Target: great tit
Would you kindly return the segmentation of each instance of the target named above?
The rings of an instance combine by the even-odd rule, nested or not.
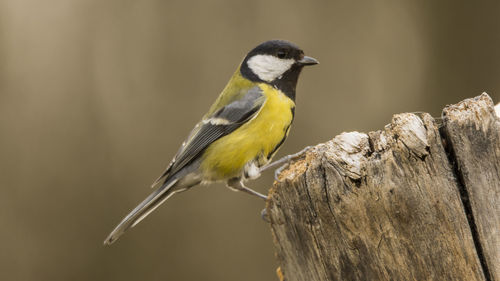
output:
[[[172,195],[186,190],[196,185],[214,182],[225,181],[228,187],[236,191],[244,191],[265,199],[265,196],[243,185],[244,180],[258,178],[264,166],[268,167],[271,160],[287,137],[294,117],[296,86],[299,75],[304,66],[319,64],[316,59],[304,55],[303,51],[295,44],[282,40],[271,40],[260,44],[248,53],[216,101],[191,132],[167,168],[153,184],[153,186],[160,186],[125,217],[105,240],[103,244],[110,244],[117,240],[127,229],[136,225]]]

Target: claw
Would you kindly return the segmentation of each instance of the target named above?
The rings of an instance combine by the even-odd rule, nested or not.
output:
[[[270,223],[269,217],[267,211],[267,209],[265,208],[263,209],[262,209],[261,213],[261,217],[265,222]]]
[[[306,147],[300,151],[294,154],[288,155],[276,161],[261,167],[260,172],[262,172],[270,168],[283,164],[283,165],[276,169],[274,175],[274,180],[278,182],[282,182],[278,179],[280,173],[289,166],[290,161],[295,160],[301,157],[306,152],[312,148],[312,146],[308,146]]]
[[[276,169],[274,173],[274,180],[280,183],[282,182],[279,180],[279,176],[283,170],[289,167],[289,163],[287,163],[283,165]]]

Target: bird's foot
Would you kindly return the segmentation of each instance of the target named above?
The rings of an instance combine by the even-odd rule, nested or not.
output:
[[[245,192],[254,196],[256,196],[264,200],[266,200],[269,198],[265,195],[264,195],[245,186],[240,178],[235,178],[228,180],[226,184],[228,187],[234,191],[241,191]]]
[[[261,174],[264,171],[277,166],[281,166],[280,167],[276,169],[274,175],[274,179],[279,182],[280,182],[278,178],[279,174],[286,168],[288,167],[289,163],[293,160],[299,159],[306,152],[312,148],[312,146],[308,146],[306,147],[300,151],[294,154],[288,155],[283,157],[278,160],[268,164],[261,167],[260,170]]]

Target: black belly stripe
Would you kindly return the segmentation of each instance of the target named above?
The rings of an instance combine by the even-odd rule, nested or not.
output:
[[[280,141],[274,148],[267,156],[268,160],[270,160],[273,156],[275,152],[279,149],[282,144],[283,144],[287,137],[287,136],[286,132],[285,135]],[[290,126],[288,126],[287,129],[288,130]]]
[[[293,107],[291,108],[292,118],[289,125],[284,129],[284,133],[285,133],[283,137],[280,141],[267,156],[267,159],[270,160],[274,155],[278,149],[279,149],[286,139],[288,135],[288,130],[289,132],[290,127],[293,122],[295,114],[295,107]]]
[[[285,133],[283,137],[280,141],[267,156],[267,159],[270,160],[274,155],[277,151],[282,145],[288,136],[288,132],[290,128],[291,124],[291,123],[285,128],[284,133]]]

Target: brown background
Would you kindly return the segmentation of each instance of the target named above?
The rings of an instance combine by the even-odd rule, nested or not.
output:
[[[460,4],[456,1],[293,1],[198,1],[0,0],[0,280],[276,280],[272,241],[268,227],[259,217],[263,202],[244,194],[232,193],[219,184],[199,188],[175,197],[111,247],[102,247],[102,241],[120,219],[151,191],[148,187],[170,160],[185,136],[208,108],[248,50],[268,38],[290,39],[320,61],[320,65],[305,70],[299,82],[295,123],[290,136],[278,156],[298,151],[304,146],[326,141],[342,131],[366,131],[379,129],[389,122],[392,114],[407,111],[426,111],[438,117],[443,106],[487,91],[497,102],[500,94],[500,2]],[[263,192],[271,186],[272,177],[270,173],[249,185]]]

